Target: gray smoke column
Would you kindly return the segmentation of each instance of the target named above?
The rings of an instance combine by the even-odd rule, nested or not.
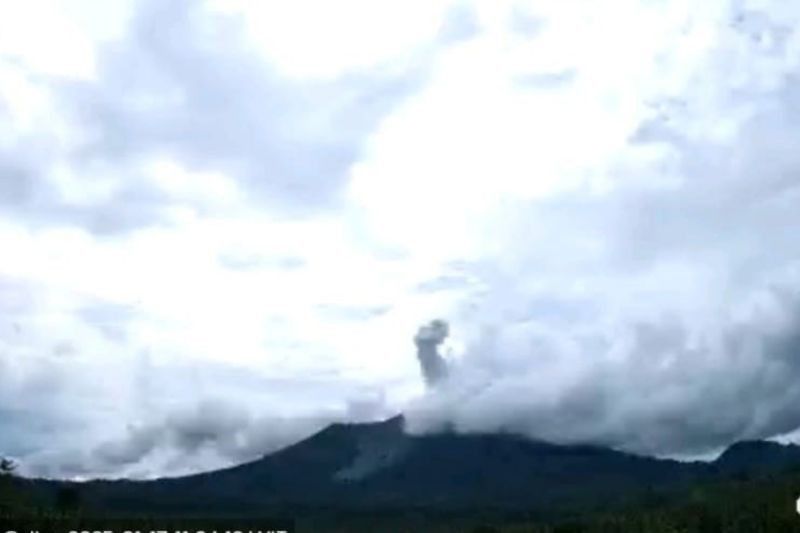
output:
[[[445,378],[447,374],[447,363],[438,350],[439,347],[447,337],[449,333],[449,327],[447,322],[438,319],[432,321],[428,324],[420,327],[414,339],[417,349],[417,356],[423,377],[427,386],[433,386]]]

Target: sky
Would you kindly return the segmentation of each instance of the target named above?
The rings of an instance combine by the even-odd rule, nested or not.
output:
[[[591,442],[641,454],[675,457],[711,456],[738,439],[772,438],[793,441],[800,424],[800,87],[800,6],[781,0],[607,0],[428,0],[386,1],[39,0],[0,4],[0,453],[15,458],[26,475],[69,478],[179,475],[247,461],[301,439],[333,421],[375,421],[403,411],[409,431],[508,431],[558,443]],[[448,337],[426,354],[447,366],[444,379],[429,380],[417,365],[415,334],[436,318]]]

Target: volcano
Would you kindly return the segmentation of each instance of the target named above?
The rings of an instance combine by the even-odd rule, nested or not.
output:
[[[746,442],[734,444],[714,462],[688,462],[639,456],[593,445],[558,445],[509,434],[460,434],[452,432],[414,436],[405,432],[401,415],[381,422],[357,424],[333,424],[305,440],[257,460],[231,468],[184,477],[139,481],[93,481],[67,484],[79,488],[84,503],[91,508],[111,512],[256,514],[266,509],[337,509],[355,511],[375,509],[424,509],[456,511],[460,509],[549,509],[570,506],[602,506],[643,492],[680,490],[693,484],[743,474],[761,475],[800,464],[800,447],[766,442]],[[45,482],[51,490],[64,482]]]

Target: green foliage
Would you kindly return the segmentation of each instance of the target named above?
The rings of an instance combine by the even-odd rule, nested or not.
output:
[[[502,513],[476,509],[439,514],[432,511],[408,509],[401,511],[342,513],[334,509],[328,511],[309,509],[304,512],[283,509],[282,514],[298,521],[298,531],[405,531],[511,533],[621,533],[629,532],[658,533],[728,532],[733,533],[775,532],[786,533],[800,530],[800,519],[795,510],[795,502],[800,493],[800,470],[765,476],[741,477],[710,483],[698,483],[679,493],[666,493],[649,490],[623,507],[607,508],[603,511],[592,511],[585,505],[577,505],[572,514],[525,516],[507,516]],[[3,473],[0,477],[0,518],[34,512],[46,519],[74,519],[87,514],[93,500],[90,493],[80,494],[86,486],[69,483],[53,486],[48,505],[35,508],[24,505],[25,480],[15,476],[13,463],[0,462]],[[16,503],[9,505],[8,495],[15,495]]]
[[[326,521],[300,527],[301,531],[404,531],[510,533],[624,533],[628,532],[651,533],[781,533],[800,532],[800,518],[795,511],[795,502],[800,493],[800,472],[788,472],[767,477],[741,478],[697,485],[681,493],[670,495],[648,493],[634,503],[602,512],[588,512],[579,507],[573,514],[559,518],[524,519],[519,517],[499,516],[490,517],[477,510],[452,516],[421,515],[413,523],[401,514],[378,516],[367,522],[360,516],[344,518],[336,524]]]
[[[0,460],[0,477],[9,477],[13,475],[17,467],[16,463],[10,459],[3,457]]]
[[[80,512],[81,506],[81,497],[79,489],[73,485],[64,485],[57,488],[55,499],[55,508],[60,512],[68,514]]]
[[[681,532],[714,533],[723,531],[733,533],[772,532],[780,533],[796,531],[800,532],[800,518],[795,511],[795,502],[800,493],[800,473],[792,472],[759,479],[738,479],[695,487],[691,490],[657,506],[653,506],[651,501],[645,501],[640,504],[604,514],[574,518],[564,522],[510,525],[500,530],[509,533],[587,533],[618,532],[677,533]]]
[[[19,486],[19,481],[15,475],[17,466],[15,462],[4,457],[0,459],[0,515],[9,515],[16,514],[24,504],[24,498]]]
[[[48,516],[53,513],[47,506],[39,504],[34,496],[33,483],[29,480],[17,475],[17,463],[7,458],[0,457],[0,519],[7,518],[39,518]]]

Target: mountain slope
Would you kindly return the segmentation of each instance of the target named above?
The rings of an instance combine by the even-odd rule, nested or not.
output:
[[[784,445],[775,442],[759,441],[743,441],[730,446],[714,463],[715,467],[722,473],[727,475],[736,474],[758,475],[778,471],[787,466],[800,464],[800,446]]]
[[[600,506],[637,493],[678,489],[702,481],[742,472],[762,473],[800,463],[800,447],[766,443],[742,443],[733,446],[714,463],[689,463],[636,456],[595,446],[560,446],[504,434],[464,435],[450,433],[419,436],[404,434],[400,416],[380,423],[346,425],[337,423],[301,442],[259,460],[233,468],[181,478],[140,482],[124,481],[98,481],[81,484],[81,490],[90,507],[119,511],[231,512],[250,513],[265,509],[309,507],[350,509],[413,508],[452,510],[471,508],[534,509],[578,505]]]

